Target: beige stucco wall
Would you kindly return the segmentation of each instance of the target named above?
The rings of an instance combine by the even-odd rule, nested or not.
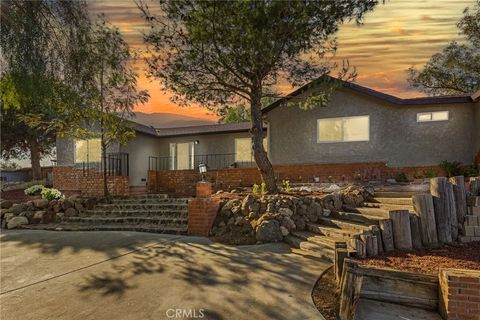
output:
[[[270,156],[273,164],[336,163],[367,162],[385,162],[392,167],[431,165],[435,165],[444,160],[473,163],[474,132],[479,130],[476,123],[474,103],[415,106],[397,105],[346,89],[340,89],[333,94],[328,107],[303,110],[294,107],[280,106],[267,113],[267,120],[269,124],[270,146]],[[370,140],[366,142],[317,143],[317,119],[323,118],[370,115]],[[451,118],[447,121],[417,123],[416,118],[417,112],[439,111],[448,110]]]

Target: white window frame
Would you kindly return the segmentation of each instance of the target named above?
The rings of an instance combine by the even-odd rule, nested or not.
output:
[[[370,115],[360,115],[358,116],[339,117],[327,118],[323,118],[317,119],[317,131],[316,133],[317,143],[338,143],[359,142],[366,142],[370,141]],[[363,118],[366,117],[367,119],[368,132],[368,136],[367,139],[351,140],[345,140],[344,135],[344,128],[345,120],[357,118]],[[320,122],[323,120],[342,120],[341,136],[342,136],[340,140],[328,141],[320,140]]]
[[[253,162],[255,161],[254,158],[252,143],[252,139],[250,137],[247,137],[243,138],[235,138],[234,141],[234,160],[237,164],[238,161],[240,163],[245,162],[247,161],[242,161],[237,158],[237,146],[238,140],[249,140],[250,142],[250,148],[251,152],[250,161]],[[267,135],[266,137],[264,137],[262,141],[264,148],[268,156],[269,148],[269,140]]]
[[[441,111],[423,112],[421,112],[417,113],[417,122],[432,122],[445,121],[449,121],[450,119],[450,115],[448,110],[443,110]],[[447,119],[434,119],[434,114],[437,113],[447,113]],[[420,117],[424,115],[430,115],[430,119],[428,120],[421,120]]]

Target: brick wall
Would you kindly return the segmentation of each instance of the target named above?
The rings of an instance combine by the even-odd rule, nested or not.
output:
[[[383,163],[353,163],[351,164],[325,164],[303,165],[280,165],[274,166],[275,174],[279,180],[287,179],[294,183],[300,182],[311,183],[315,181],[314,178],[317,177],[323,182],[336,181],[352,181],[359,178],[362,180],[382,180],[394,177],[401,172],[406,173],[409,177],[413,178],[414,174],[422,174],[425,172],[432,171],[442,174],[441,169],[435,166],[427,167],[389,168]],[[148,177],[149,180],[147,184],[152,192],[164,192],[185,195],[195,195],[195,183],[201,179],[199,173],[193,170],[164,170],[166,171],[149,172]],[[226,190],[237,187],[249,187],[256,183],[261,184],[261,178],[257,168],[229,168],[227,169],[219,169],[209,170],[207,174],[207,180],[213,184],[215,191],[222,190]]]
[[[65,167],[59,166],[53,168],[53,186],[63,192],[68,193],[79,193],[84,196],[100,197],[103,196],[103,173],[95,170],[86,170],[70,167]],[[107,184],[110,194],[116,196],[124,196],[129,194],[128,176],[107,176]]]
[[[447,320],[476,320],[480,319],[480,271],[456,269],[443,269],[439,271],[440,294],[440,312],[443,318]]]

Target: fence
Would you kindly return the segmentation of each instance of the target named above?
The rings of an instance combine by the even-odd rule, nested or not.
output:
[[[187,170],[198,170],[198,166],[201,164],[205,164],[208,170],[209,169],[244,168],[251,168],[256,166],[252,156],[248,159],[242,156],[241,161],[235,153],[227,153],[225,154],[216,154],[196,155],[189,157]],[[174,170],[180,170],[178,164],[178,157],[156,157],[150,156],[148,159],[148,170],[151,171]]]
[[[106,170],[108,176],[129,176],[129,153],[111,153],[106,155],[106,161],[104,166],[103,160],[99,162],[82,162],[81,164],[84,176],[88,176],[93,171],[98,171],[102,172]]]

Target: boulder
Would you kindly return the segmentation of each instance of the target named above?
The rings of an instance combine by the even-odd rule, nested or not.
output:
[[[288,231],[291,231],[296,229],[296,226],[294,222],[291,218],[288,217],[284,217],[281,222],[281,226],[285,227]]]
[[[305,230],[306,226],[306,222],[304,218],[300,217],[298,217],[295,221],[294,219],[295,226],[296,224],[296,229],[299,230]]]
[[[76,201],[74,204],[74,208],[79,212],[82,212],[84,209],[84,207],[80,201]]]
[[[250,211],[254,211],[255,210],[250,210],[250,205],[251,205],[255,202],[255,198],[252,194],[248,194],[243,200],[241,206],[242,213],[245,215],[248,215]]]
[[[61,211],[62,209],[62,207],[60,203],[56,203],[56,204],[51,207],[53,208],[51,208],[54,213],[57,213]]]
[[[280,228],[279,222],[276,220],[267,220],[263,221],[257,226],[256,231],[256,239],[257,241],[265,243],[270,242],[276,242],[281,241],[283,237]]]
[[[8,223],[9,220],[16,216],[14,213],[8,212],[4,214],[4,220]]]
[[[33,216],[31,220],[32,223],[42,223],[46,215],[46,211],[36,211]]]
[[[12,206],[9,210],[16,215],[18,215],[21,213],[25,211],[28,211],[32,209],[32,208],[33,207],[26,203],[19,203],[21,204],[16,204]]]
[[[2,209],[8,209],[12,207],[13,205],[13,201],[9,200],[2,200],[0,203],[1,210]]]
[[[280,229],[282,236],[286,236],[290,233],[288,229],[286,227],[282,226],[280,226]]]
[[[85,204],[84,204],[87,210],[93,210],[96,205],[96,199],[92,198],[89,198],[85,200]]]
[[[66,210],[73,207],[73,202],[69,199],[64,199],[60,202],[63,210]]]
[[[10,229],[14,229],[19,227],[23,225],[27,225],[28,224],[28,220],[26,217],[22,216],[17,216],[10,219],[7,224],[7,228]]]
[[[70,207],[66,209],[64,215],[66,217],[72,217],[77,215],[77,212],[75,208],[71,207]]]
[[[36,208],[40,209],[44,209],[48,207],[49,203],[48,200],[44,199],[35,199],[34,201],[33,199],[33,204]]]
[[[279,214],[287,217],[291,217],[293,215],[293,211],[289,208],[280,208],[278,211]]]
[[[29,222],[31,222],[33,218],[35,212],[33,211],[23,211],[25,212],[21,212],[18,216],[26,217],[27,218]]]
[[[65,215],[64,212],[57,212],[55,215],[55,219],[58,220],[62,220],[62,219],[64,216]]]

